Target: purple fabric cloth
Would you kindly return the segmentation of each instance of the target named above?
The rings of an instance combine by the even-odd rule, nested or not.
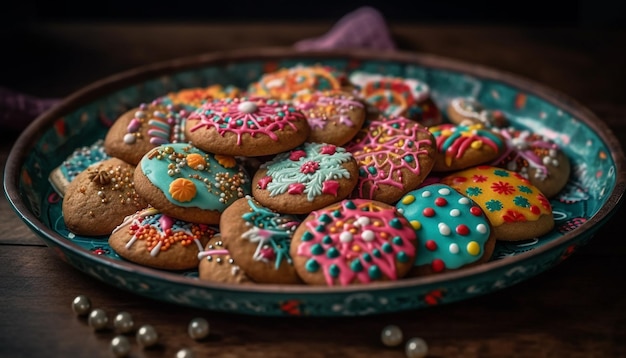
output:
[[[294,48],[300,51],[367,48],[393,52],[396,48],[385,20],[381,13],[373,7],[363,6],[345,15],[325,34],[317,38],[304,39],[295,43]],[[0,129],[23,130],[39,115],[59,102],[59,99],[51,98],[41,98],[28,94],[22,93],[0,86]]]

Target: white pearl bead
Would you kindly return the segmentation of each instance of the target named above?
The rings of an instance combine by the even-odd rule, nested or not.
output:
[[[184,349],[180,349],[176,354],[176,358],[193,358],[194,356],[193,352],[192,350],[187,348],[182,348]]]
[[[138,344],[144,347],[148,347],[152,346],[156,344],[158,340],[158,335],[154,327],[150,325],[144,325],[139,328],[136,334],[136,339]]]
[[[95,309],[90,312],[88,319],[88,324],[95,330],[99,330],[103,329],[107,326],[108,322],[108,317],[105,311],[101,309]]]
[[[114,321],[114,326],[117,331],[121,333],[127,333],[132,331],[134,327],[134,322],[132,317],[130,313],[126,312],[120,312],[115,316]]]
[[[188,328],[188,333],[191,338],[195,340],[203,339],[209,335],[209,324],[206,319],[202,318],[195,318],[190,321]]]
[[[409,339],[405,346],[405,353],[407,358],[423,358],[427,356],[428,352],[428,346],[426,342],[421,338],[418,337]]]
[[[249,101],[245,101],[240,103],[239,103],[237,107],[238,111],[249,114],[254,112],[256,111],[258,107],[257,107],[256,103]]]
[[[119,335],[113,338],[110,344],[110,349],[116,357],[123,357],[127,356],[131,349],[131,345],[127,337]]]
[[[392,347],[401,344],[403,337],[403,332],[398,326],[394,325],[389,325],[384,327],[381,333],[381,339],[382,343],[386,346]]]
[[[91,302],[89,298],[83,295],[78,295],[80,296],[75,297],[72,303],[72,309],[77,315],[82,316],[86,315],[90,312],[91,306]]]

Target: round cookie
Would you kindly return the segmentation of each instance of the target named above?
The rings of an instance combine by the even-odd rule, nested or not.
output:
[[[445,172],[456,171],[482,164],[489,163],[496,159],[505,151],[505,141],[503,137],[480,124],[465,125],[447,124],[430,127],[429,130],[435,138],[437,149],[436,161],[432,170],[436,172]]]
[[[212,237],[207,244],[204,250],[198,254],[199,263],[198,268],[198,278],[202,280],[221,283],[248,284],[253,283],[243,270],[235,263],[234,259],[230,256],[230,252],[226,249],[221,238],[220,233]]]
[[[326,143],[340,146],[351,140],[362,127],[366,117],[366,109],[364,103],[348,93],[340,91],[316,91],[318,92],[299,94],[293,100],[295,107],[303,113],[307,119],[311,132],[307,140],[311,142]]]
[[[291,255],[294,261],[294,266],[304,283],[316,285],[345,285],[394,280],[402,278],[412,269],[417,251],[415,232],[407,220],[393,206],[380,202],[362,199],[342,201],[311,213],[297,229],[291,242]]]
[[[126,218],[118,227],[114,229],[108,240],[110,247],[120,256],[129,261],[145,266],[167,270],[182,270],[195,268],[199,265],[198,253],[202,251],[211,237],[217,233],[216,229],[204,224],[198,224],[182,221],[163,214],[151,206]]]
[[[103,140],[99,139],[90,146],[85,146],[75,149],[59,166],[52,170],[48,177],[49,181],[53,188],[59,195],[61,197],[63,197],[66,189],[70,182],[80,173],[85,170],[90,166],[97,163],[110,158],[104,149]]]
[[[175,105],[166,105],[156,100],[150,103],[142,103],[137,107],[126,112],[119,117],[108,130],[104,140],[104,146],[108,155],[121,159],[133,165],[137,165],[145,153],[158,146],[167,143],[185,142],[185,138],[182,130],[185,112]]]
[[[135,166],[116,158],[108,158],[89,167],[77,175],[69,184],[66,189],[62,204],[62,213],[65,224],[70,232],[78,235],[93,236],[108,235],[128,216],[147,206],[147,202],[138,194],[133,181]]]
[[[414,121],[401,117],[394,117],[380,116],[374,120],[368,120],[353,140],[346,144],[346,149],[353,154],[359,165],[359,177],[355,191],[351,194],[351,198],[371,199],[393,204],[406,193],[417,188],[432,170],[435,160],[436,149],[434,137],[427,128]]]
[[[493,127],[503,127],[508,124],[508,120],[502,111],[496,110],[488,110],[484,108],[482,104],[475,99],[470,97],[457,97],[452,99],[451,99],[446,109],[447,116],[450,122],[461,125],[481,124],[488,128]]]
[[[518,173],[501,168],[486,165],[475,167],[451,174],[441,179],[441,184],[447,184],[462,194],[468,197],[481,207],[489,220],[497,240],[510,241],[517,241],[535,238],[547,233],[553,229],[554,223],[551,204],[544,194],[536,187]]]
[[[383,115],[390,116],[402,116],[416,121],[425,126],[429,126],[438,124],[442,122],[442,116],[440,110],[430,96],[430,88],[426,83],[412,78],[404,78],[370,73],[359,71],[354,71],[349,78],[350,82],[356,86],[357,93],[369,103],[372,104],[380,110]]]
[[[250,156],[255,157],[275,154],[289,150],[301,144],[308,138],[310,130],[306,117],[289,103],[261,97],[242,97],[221,99],[205,102],[199,109],[191,113],[187,118],[185,128],[185,133],[190,142],[199,148],[210,153],[238,156]]]
[[[345,148],[323,143],[306,143],[288,152],[278,154],[270,161],[263,164],[253,177],[252,190],[253,196],[264,206],[281,213],[288,214],[305,214],[346,198],[355,188],[358,178],[358,170],[357,163],[351,153],[347,152]]]
[[[396,205],[397,210],[410,222],[416,232],[418,244],[418,254],[415,261],[415,267],[411,273],[418,276],[461,269],[486,262],[490,259],[495,247],[496,240],[488,220],[480,207],[470,199],[445,184],[431,184],[410,192],[401,199]]]
[[[521,130],[510,127],[495,130],[506,140],[506,150],[498,159],[493,162],[494,166],[502,167],[519,173],[539,189],[546,197],[551,198],[557,195],[566,185],[570,177],[571,165],[569,158],[556,143],[537,133],[532,133],[527,130]]]
[[[218,84],[216,85],[211,85],[206,87],[184,88],[178,91],[168,93],[167,95],[158,99],[164,103],[179,106],[190,112],[195,110],[205,102],[211,100],[216,99],[233,98],[238,97],[242,94],[240,89],[232,85],[224,86]]]
[[[220,221],[221,236],[232,257],[255,283],[296,284],[301,283],[293,265],[289,250],[292,236],[301,221],[295,216],[277,213],[261,205],[248,195],[247,197],[236,201],[225,210]]]
[[[135,170],[134,177],[137,192],[152,206],[166,215],[182,220],[196,223],[211,224],[218,224],[221,214],[228,205],[250,193],[250,182],[248,176],[234,157],[217,155],[207,153],[187,143],[172,143],[155,148],[144,156]]]

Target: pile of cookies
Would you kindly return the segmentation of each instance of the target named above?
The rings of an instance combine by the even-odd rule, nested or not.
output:
[[[429,85],[418,80],[361,72],[345,73],[325,65],[299,65],[267,73],[244,89],[222,85],[186,89],[160,97],[122,114],[106,133],[106,137],[89,147],[79,149],[50,175],[50,182],[63,198],[62,211],[67,230],[82,236],[107,236],[110,247],[121,257],[138,264],[165,270],[198,269],[199,279],[219,282],[333,285],[347,285],[441,273],[481,264],[490,260],[496,241],[518,241],[539,237],[555,227],[549,199],[559,193],[569,178],[570,162],[557,145],[539,134],[511,127],[502,111],[486,109],[472,98],[455,98],[441,111],[430,96]]]

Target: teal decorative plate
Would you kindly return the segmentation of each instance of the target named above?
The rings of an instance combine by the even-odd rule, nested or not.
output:
[[[374,53],[365,51],[300,53],[290,49],[262,49],[219,53],[147,66],[99,81],[71,95],[58,106],[38,118],[18,139],[8,158],[4,181],[5,193],[16,212],[31,229],[65,261],[98,280],[136,294],[177,304],[211,310],[257,315],[352,316],[424,308],[466,299],[503,289],[536,275],[558,264],[591,239],[596,231],[609,220],[622,200],[626,184],[625,159],[619,143],[607,127],[592,113],[571,99],[544,86],[510,74],[448,59],[413,53]],[[318,63],[326,64],[348,72],[361,71],[418,79],[430,85],[435,103],[441,108],[453,97],[474,97],[487,108],[501,109],[515,126],[546,135],[562,147],[572,162],[572,172],[567,185],[551,202],[556,223],[553,231],[537,239],[512,243],[498,243],[491,261],[482,265],[453,272],[396,281],[345,287],[217,284],[199,280],[196,272],[166,272],[133,264],[117,256],[108,246],[106,237],[80,237],[69,232],[63,222],[60,198],[49,182],[48,175],[79,147],[88,147],[104,137],[113,120],[123,112],[172,91],[215,84],[232,85],[243,88],[271,69]]]

